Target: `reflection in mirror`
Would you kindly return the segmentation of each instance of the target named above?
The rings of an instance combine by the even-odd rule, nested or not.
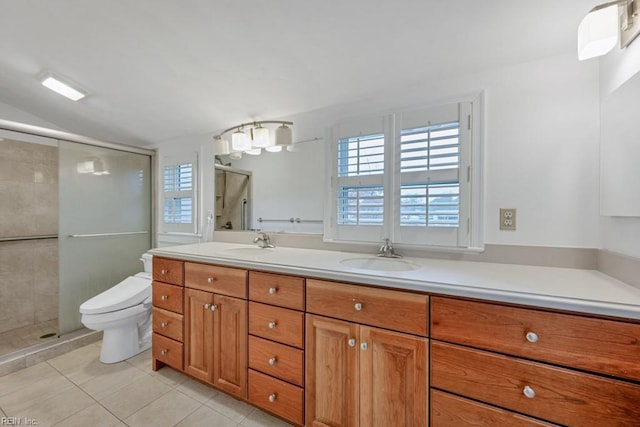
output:
[[[640,71],[620,87],[604,98],[601,104],[601,121],[600,160],[601,164],[600,179],[600,214],[606,216],[640,216],[640,193],[637,188],[637,183],[640,183],[640,169],[638,165],[640,158],[640,140],[638,126],[638,111],[640,111]]]
[[[295,143],[292,151],[283,150],[277,153],[266,152],[258,156],[244,155],[242,159],[232,160],[227,156],[221,157],[225,164],[232,164],[233,168],[252,172],[252,202],[248,205],[249,229],[258,229],[271,232],[323,234],[323,212],[325,169],[325,161],[324,144],[322,140],[311,141]],[[216,188],[218,188],[218,176],[216,176]]]
[[[215,164],[215,230],[249,230],[250,218],[251,194],[251,184],[252,172],[223,165]]]

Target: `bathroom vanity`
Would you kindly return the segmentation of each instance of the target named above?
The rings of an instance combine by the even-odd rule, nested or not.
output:
[[[153,370],[166,365],[297,425],[320,426],[585,425],[636,425],[640,415],[640,290],[595,271],[412,258],[393,261],[353,253],[287,248],[263,248],[227,243],[206,243],[153,250],[153,301],[154,307]]]

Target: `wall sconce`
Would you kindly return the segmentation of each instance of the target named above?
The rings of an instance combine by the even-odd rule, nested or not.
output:
[[[640,20],[638,16],[640,0],[620,0],[598,5],[589,11],[578,27],[578,59],[583,60],[607,54],[620,40],[620,48],[626,48],[640,33]]]
[[[229,155],[235,159],[240,159],[243,153],[257,155],[261,154],[262,149],[271,152],[280,152],[284,146],[288,148],[293,144],[292,137],[292,128],[293,122],[287,121],[255,121],[237,125],[227,129],[213,137],[215,145],[214,150],[216,155]],[[280,124],[273,133],[273,138],[269,129],[263,126],[265,124]],[[231,131],[235,131],[231,134],[231,143],[223,136]]]

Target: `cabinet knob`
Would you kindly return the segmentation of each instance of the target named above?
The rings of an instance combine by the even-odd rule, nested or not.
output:
[[[271,329],[275,329],[277,325],[275,321],[272,321],[268,323],[268,328]]]
[[[209,310],[211,308],[211,304],[206,303],[205,305],[204,303],[204,309]]]
[[[270,402],[275,402],[277,398],[277,397],[276,393],[273,393],[268,396],[269,403]]]
[[[268,293],[269,291],[269,294],[273,295],[277,293],[277,288],[273,287],[270,287]]]
[[[218,305],[214,304],[213,305],[212,304],[210,308],[211,310],[212,311],[216,311],[218,309]]]
[[[274,366],[277,362],[277,358],[275,357],[273,357],[268,360],[269,365]]]
[[[348,345],[351,347],[355,347],[356,343],[356,340],[353,338],[352,338],[348,340]]]
[[[368,346],[369,345],[365,342],[364,342],[360,344],[361,349],[363,350],[367,350]]]
[[[166,295],[162,295],[161,298],[161,300],[165,301],[168,300],[168,296]]]
[[[214,282],[215,278],[213,277],[208,277],[207,280],[208,283],[210,284]]]
[[[168,323],[166,322],[161,322],[160,326],[163,328],[166,328],[168,325]]]
[[[167,349],[163,349],[159,352],[164,356],[167,355],[168,351]]]
[[[538,335],[534,332],[530,331],[526,333],[526,340],[531,343],[536,343],[538,340]]]
[[[360,303],[356,303],[354,306],[355,310],[357,311],[361,311],[362,309],[362,304]]]
[[[168,270],[166,269],[161,269],[160,273],[163,275],[166,275],[168,272]]]
[[[528,385],[523,388],[523,394],[528,398],[534,398],[535,396],[535,391]]]

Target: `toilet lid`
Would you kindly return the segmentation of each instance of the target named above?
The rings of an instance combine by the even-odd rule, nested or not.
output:
[[[141,303],[151,295],[151,280],[146,278],[131,276],[113,287],[97,295],[83,303],[80,307],[80,313],[85,314],[93,314],[106,313],[134,306]]]

